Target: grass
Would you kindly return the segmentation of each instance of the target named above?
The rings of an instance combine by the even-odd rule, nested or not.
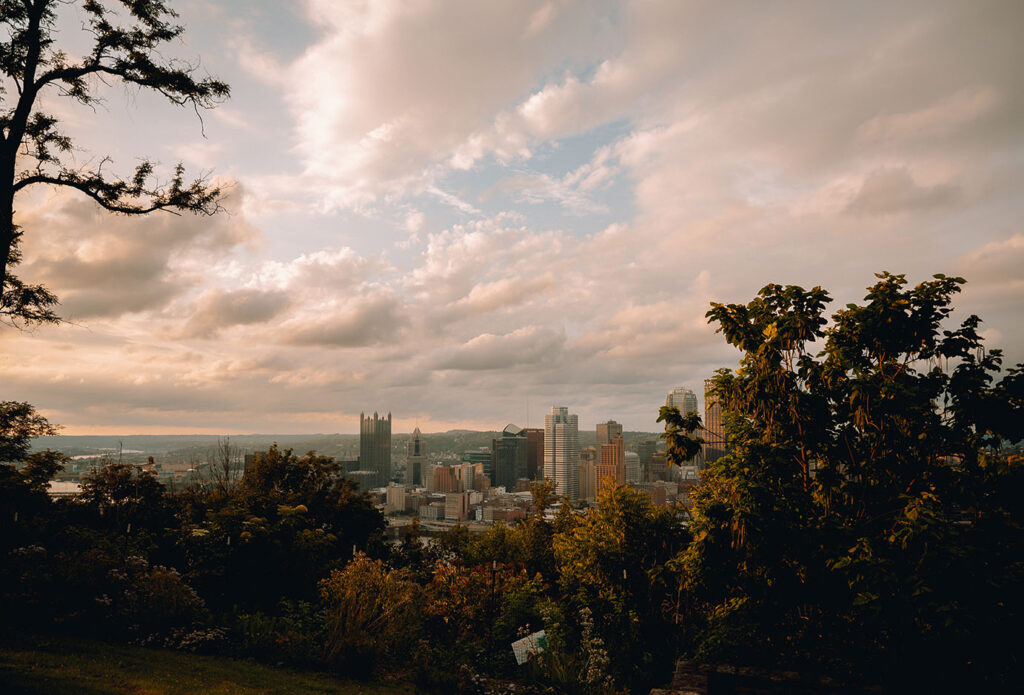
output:
[[[345,681],[329,674],[270,667],[242,660],[136,647],[120,646],[85,640],[69,639],[36,639],[24,644],[0,646],[0,693],[52,695],[176,694],[228,695],[240,693],[264,694],[279,693],[306,695],[330,693],[344,695],[412,695],[412,686],[389,686]]]

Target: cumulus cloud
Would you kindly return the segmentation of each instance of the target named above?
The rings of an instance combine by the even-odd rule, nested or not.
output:
[[[38,197],[32,206],[18,212],[17,221],[24,229],[25,262],[21,272],[26,280],[43,282],[52,288],[62,300],[62,313],[69,319],[115,317],[126,313],[158,310],[205,280],[202,274],[212,261],[228,256],[236,247],[253,243],[260,235],[243,217],[227,214],[210,217],[156,213],[145,216],[113,217],[91,201],[67,192],[57,192]],[[233,206],[242,192],[236,187],[225,201],[227,207]]]
[[[289,307],[291,301],[287,293],[279,291],[265,291],[254,289],[225,290],[220,288],[215,288],[208,291],[198,300],[195,312],[185,325],[183,331],[183,337],[210,338],[233,326],[263,323],[272,319]]]
[[[559,361],[562,356],[562,347],[565,342],[565,335],[550,329],[536,326],[528,326],[505,334],[498,335],[489,333],[478,335],[460,346],[441,355],[434,363],[434,368],[441,370],[494,370],[541,362],[550,362]]]
[[[982,284],[990,284],[1002,287],[1008,284],[1024,287],[1024,234],[1016,233],[1008,238],[988,243],[964,255],[954,263],[953,267],[956,272],[965,276],[971,282]]]
[[[508,102],[509,95],[526,91],[536,78],[536,72],[563,58],[561,52],[592,41],[585,3],[495,3],[427,1],[411,6],[389,1],[355,5],[313,0],[308,3],[310,14],[324,33],[290,69],[290,101],[295,105],[299,148],[310,174],[331,183],[329,198],[339,205],[367,205],[386,193],[423,187],[422,171],[450,157],[452,149],[485,124]]]
[[[285,342],[296,345],[319,346],[347,348],[377,345],[395,336],[402,330],[405,319],[400,299],[391,292],[384,291],[374,294],[367,294],[336,302],[318,308],[315,315],[300,317],[286,323],[281,327],[281,334]]]

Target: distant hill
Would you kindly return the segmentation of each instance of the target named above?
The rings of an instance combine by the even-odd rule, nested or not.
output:
[[[224,437],[216,435],[60,435],[35,438],[32,448],[37,451],[47,449],[59,450],[69,456],[105,456],[116,459],[118,452],[133,458],[148,456],[182,460],[205,457]],[[359,448],[359,434],[247,434],[226,436],[232,446],[244,453],[265,450],[274,443],[283,448],[293,449],[297,454],[311,451],[341,459],[357,457]],[[492,440],[500,436],[500,431],[477,431],[457,429],[441,433],[426,433],[422,435],[430,453],[436,455],[457,454],[482,448],[491,449]],[[658,433],[626,431],[624,435],[626,450],[635,450],[639,442],[658,438]],[[392,435],[393,456],[402,457],[411,433],[396,433]],[[580,431],[580,446],[593,446],[597,435],[593,430]]]

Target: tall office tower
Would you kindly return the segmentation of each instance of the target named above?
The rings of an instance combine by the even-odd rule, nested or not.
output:
[[[461,454],[460,458],[463,463],[470,463],[476,465],[480,468],[480,473],[489,477],[493,482],[493,456],[492,452],[489,448],[481,447],[475,450],[465,451]]]
[[[415,486],[422,486],[424,483],[423,476],[423,472],[426,461],[426,446],[421,434],[420,428],[416,427],[412,435],[407,443],[407,457],[406,482]]]
[[[647,473],[652,462],[654,455],[657,450],[657,440],[645,440],[639,443],[637,452],[639,456],[640,476],[640,482],[647,481]]]
[[[606,486],[626,483],[624,444],[622,434],[615,436],[609,443],[603,444],[599,447],[599,459],[597,467],[597,481],[596,485],[598,494]]]
[[[655,482],[667,480],[669,476],[669,465],[664,451],[657,451],[654,455],[651,463],[648,469],[646,479],[647,482]]]
[[[643,482],[639,458],[638,453],[626,451],[625,454],[625,477],[627,483],[635,484]]]
[[[523,431],[527,439],[527,473],[526,477],[531,480],[539,479],[544,477],[543,469],[544,457],[544,429],[540,428],[524,428]]]
[[[478,472],[482,474],[483,470],[482,464],[477,464],[470,462],[465,462],[450,466],[453,472],[458,486],[458,491],[467,491],[472,490],[475,482],[475,478]]]
[[[375,412],[372,419],[361,413],[360,420],[360,468],[364,470],[375,471],[377,475],[376,487],[386,486],[391,481],[391,412],[388,413],[386,419]]]
[[[580,449],[579,480],[579,498],[590,501],[596,500],[597,465],[598,461],[598,453],[596,447],[588,446]]]
[[[703,437],[704,443],[702,448],[704,463],[709,463],[719,458],[725,454],[727,449],[721,406],[716,396],[712,393],[713,379],[706,379],[705,384],[705,412]]]
[[[430,492],[444,493],[459,491],[459,482],[457,479],[454,466],[442,465],[437,465],[432,467]]]
[[[527,478],[527,449],[528,441],[523,429],[513,424],[508,424],[503,431],[501,438],[492,440],[493,475],[490,482],[494,486],[504,486],[510,492],[515,490],[517,479]]]
[[[623,429],[622,425],[612,420],[607,421],[609,422],[596,424],[596,446],[599,450],[602,445],[611,443],[615,437],[623,435]]]
[[[549,415],[545,415],[544,442],[544,478],[555,481],[555,494],[567,496],[571,500],[578,499],[579,438],[577,415],[569,413],[566,406],[553,406]]]
[[[698,403],[696,394],[689,388],[679,387],[672,390],[666,398],[665,406],[670,407],[675,406],[683,416],[693,412],[698,412]]]

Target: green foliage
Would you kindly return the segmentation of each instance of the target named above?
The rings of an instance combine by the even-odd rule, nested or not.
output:
[[[1020,617],[1021,556],[1010,549],[1024,547],[1019,505],[1009,504],[995,492],[1020,478],[1019,466],[1008,466],[988,451],[1021,436],[1020,366],[993,385],[1002,360],[999,351],[984,351],[975,316],[948,330],[952,299],[965,281],[941,276],[908,289],[903,276],[884,273],[869,291],[863,305],[851,304],[835,313],[830,325],[823,314],[830,296],[823,290],[769,285],[748,305],[713,305],[707,316],[743,354],[738,371],[720,370],[714,385],[725,416],[730,455],[709,465],[705,483],[693,493],[693,542],[681,557],[685,588],[696,603],[694,651],[700,658],[769,665],[890,674],[910,673],[961,682],[1004,678],[1015,662],[1000,640],[988,638]],[[993,622],[979,631],[979,615]]]
[[[334,460],[311,453],[300,457],[274,446],[246,470],[239,485],[233,488],[191,489],[184,494],[186,524],[181,528],[180,545],[185,555],[189,576],[212,605],[227,608],[237,604],[248,611],[272,612],[283,599],[315,601],[318,581],[352,557],[352,548],[373,545],[384,525],[383,518],[352,480],[342,477]],[[261,579],[257,582],[248,580],[255,575]]]
[[[666,564],[684,547],[686,536],[682,523],[681,509],[655,507],[648,495],[625,485],[606,487],[599,495],[598,506],[587,513],[575,527],[556,535],[553,540],[562,598],[578,610],[592,612],[595,624],[593,637],[616,647],[611,654],[611,672],[620,683],[637,686],[663,675],[661,671],[669,661],[674,647],[674,639],[650,640],[650,634],[673,635],[672,614],[666,614],[665,607],[671,600],[678,581]]]
[[[691,460],[700,452],[703,439],[692,434],[701,429],[701,420],[696,411],[682,415],[676,406],[663,406],[660,410],[657,422],[665,422],[665,432],[660,436],[667,443],[667,457],[669,462],[678,465]]]
[[[273,615],[261,612],[235,615],[233,631],[237,638],[237,651],[239,656],[258,659],[275,663],[283,661],[299,665],[322,667],[323,663],[327,616],[326,611],[320,602],[314,603],[302,601],[283,601]]]
[[[326,659],[343,673],[359,676],[369,676],[379,667],[409,663],[413,647],[420,636],[421,615],[423,610],[423,589],[402,570],[388,570],[382,562],[359,554],[342,570],[335,570],[319,584],[327,618],[324,648]]]
[[[14,463],[21,462],[27,457],[32,439],[39,436],[54,435],[59,429],[52,425],[29,404],[24,402],[0,401],[0,463]]]

